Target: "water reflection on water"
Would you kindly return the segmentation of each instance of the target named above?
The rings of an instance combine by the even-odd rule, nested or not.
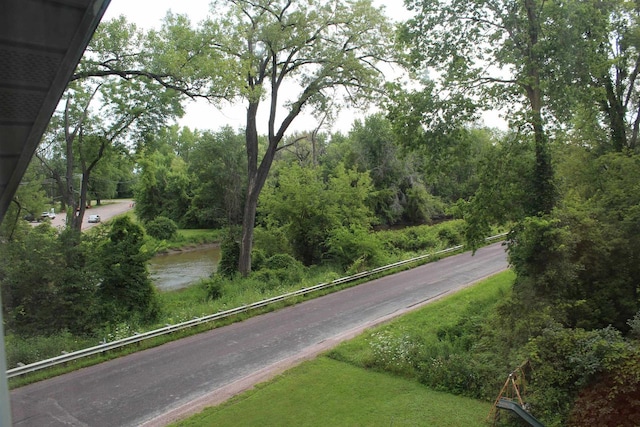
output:
[[[156,287],[161,291],[174,290],[184,288],[196,283],[202,278],[209,277],[212,273],[216,271],[220,258],[220,250],[219,246],[208,246],[200,248],[182,252],[159,255],[156,256],[149,261],[149,269],[151,274],[151,278]]]

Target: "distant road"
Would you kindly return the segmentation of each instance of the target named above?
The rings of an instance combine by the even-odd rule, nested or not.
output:
[[[11,391],[13,426],[159,426],[199,410],[208,405],[219,403],[259,382],[264,381],[305,359],[311,358],[344,340],[352,338],[367,328],[405,313],[507,268],[506,254],[502,245],[498,243],[481,249],[473,256],[469,253],[461,254],[276,311],[104,363]]]
[[[110,219],[115,216],[119,215],[133,209],[133,200],[129,199],[118,199],[114,200],[104,200],[100,206],[93,206],[90,208],[85,210],[82,227],[82,231],[88,229],[98,224],[88,222],[89,215],[93,215],[96,214],[100,216],[102,222]],[[60,213],[56,213],[56,218],[50,221],[53,226],[61,228],[65,225],[66,215],[65,211]]]

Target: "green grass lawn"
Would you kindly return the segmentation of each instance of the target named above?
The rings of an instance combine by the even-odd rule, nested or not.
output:
[[[487,426],[485,420],[491,408],[490,403],[433,391],[415,382],[383,373],[373,372],[325,357],[320,357],[290,370],[278,377],[219,406],[210,408],[195,416],[173,425],[180,426],[280,426],[436,426],[440,427],[455,426]]]

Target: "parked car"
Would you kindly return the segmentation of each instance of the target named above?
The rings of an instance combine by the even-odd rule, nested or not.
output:
[[[88,222],[91,223],[99,223],[100,221],[100,216],[98,215],[89,215]]]
[[[49,218],[50,219],[54,219],[56,216],[54,210],[47,212],[42,212],[41,217],[41,219],[45,219]]]

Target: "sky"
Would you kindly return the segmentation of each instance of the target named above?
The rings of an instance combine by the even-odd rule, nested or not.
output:
[[[145,29],[159,28],[162,20],[169,10],[175,14],[187,14],[194,25],[202,20],[209,12],[210,0],[111,0],[103,20],[111,19],[123,15],[130,21]],[[207,129],[216,130],[228,124],[236,130],[244,127],[246,119],[246,107],[242,105],[229,105],[217,108],[204,101],[193,102],[189,101],[185,106],[185,116],[177,121],[180,125],[202,130]],[[349,109],[341,111],[338,118],[331,125],[323,127],[324,131],[348,133],[355,119],[362,120],[374,110],[365,111]],[[373,0],[374,5],[384,7],[385,11],[392,20],[398,21],[409,18],[410,14],[404,7],[402,0]],[[304,112],[292,123],[291,130],[304,132],[315,130],[319,121],[308,112]],[[266,128],[259,127],[260,132],[266,133]]]
[[[195,24],[204,19],[209,12],[210,0],[112,0],[105,14],[104,19],[111,19],[124,14],[128,20],[145,29],[159,28],[162,20],[168,11],[177,14],[187,14]],[[189,127],[193,129],[203,129],[217,130],[224,126],[229,125],[236,130],[244,128],[246,117],[246,108],[243,104],[228,105],[217,108],[204,101],[193,102],[189,101],[185,106],[185,116],[177,121],[180,125]],[[375,110],[365,110],[347,109],[341,111],[337,119],[327,127],[323,127],[323,131],[348,133],[355,120],[362,120]],[[390,19],[398,22],[408,18],[412,15],[404,8],[402,0],[373,0],[374,5],[383,7]],[[290,129],[294,131],[306,132],[314,130],[318,124],[317,118],[313,117],[310,112],[304,112],[294,122]],[[485,125],[504,128],[504,121],[500,119],[496,113],[489,113],[484,116]],[[266,133],[266,127],[259,127],[260,133]]]

